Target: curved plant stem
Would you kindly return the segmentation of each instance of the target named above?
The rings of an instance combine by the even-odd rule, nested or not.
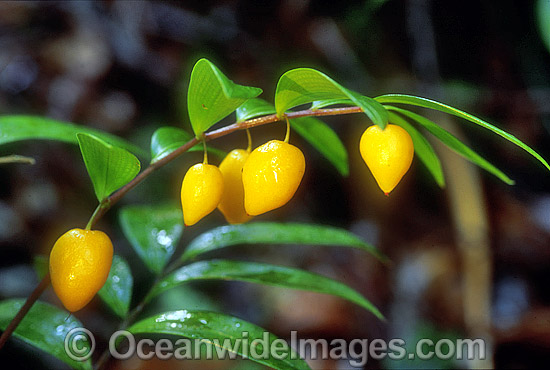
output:
[[[352,106],[352,107],[321,109],[316,110],[308,109],[300,111],[286,113],[282,118],[274,114],[252,119],[239,123],[235,123],[204,134],[201,140],[208,141],[222,137],[239,130],[242,130],[288,119],[310,116],[326,116],[356,113],[362,112],[361,108]],[[158,161],[152,163],[132,180],[124,186],[103,200],[93,213],[86,226],[87,229],[92,229],[95,225],[111,207],[115,204],[129,191],[148,177],[151,173],[165,165],[187,151],[199,142],[198,138],[194,138]],[[49,275],[47,275],[39,284],[27,299],[24,305],[10,323],[2,335],[0,341],[0,349],[7,340],[8,340],[12,333],[30,309],[34,303],[49,284]]]
[[[289,117],[285,117],[286,121],[286,134],[284,140],[285,143],[289,143],[290,135],[290,122],[288,118]]]
[[[48,272],[29,296],[23,305],[12,320],[8,325],[0,337],[0,350],[10,337],[15,330],[19,324],[29,311],[34,303],[41,295],[50,284],[50,276]]]

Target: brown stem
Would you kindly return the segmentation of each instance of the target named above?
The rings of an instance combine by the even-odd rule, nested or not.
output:
[[[10,337],[17,327],[22,320],[29,311],[34,303],[41,295],[50,284],[50,277],[48,272],[29,296],[23,305],[12,320],[8,325],[0,337],[0,350]]]
[[[279,121],[284,120],[285,116],[290,119],[311,116],[324,116],[357,113],[362,112],[361,108],[352,106],[354,107],[335,108],[312,110],[311,109],[286,113],[284,117],[279,117],[275,114],[252,119],[239,123],[235,123],[210,132],[203,135],[205,141],[213,140],[237,131]],[[170,162],[188,150],[199,142],[198,138],[194,138],[158,161],[152,163],[143,171],[131,181],[103,201],[98,211],[94,213],[88,224],[92,228],[101,217],[130,190],[150,175],[152,172]]]
[[[235,123],[210,132],[203,134],[204,141],[210,141],[237,131],[283,120],[286,118],[290,119],[309,116],[324,116],[357,113],[362,112],[361,108],[352,106],[352,107],[322,109],[314,110],[310,109],[287,113],[280,118],[275,114],[252,119],[239,123]],[[158,161],[152,163],[131,181],[102,201],[91,217],[86,227],[91,229],[103,215],[129,191],[149,176],[152,172],[170,162],[187,151],[199,142],[198,138],[194,138]],[[49,273],[39,284],[27,299],[24,305],[8,326],[0,338],[0,348],[1,348],[41,294],[49,284]]]

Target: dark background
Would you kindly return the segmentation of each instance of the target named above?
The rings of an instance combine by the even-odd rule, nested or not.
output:
[[[228,77],[241,84],[262,87],[264,100],[272,101],[278,76],[294,67],[316,67],[347,87],[370,96],[388,93],[410,93],[437,99],[477,115],[513,134],[550,159],[550,55],[537,24],[536,1],[479,1],[380,0],[370,1],[234,1],[202,1],[0,2],[0,114],[36,114],[98,128],[124,137],[148,149],[151,132],[164,124],[190,128],[185,106],[188,80],[192,66],[201,56],[211,59]],[[515,180],[517,185],[510,187],[489,174],[462,170],[454,153],[443,157],[447,180],[471,178],[479,194],[458,193],[459,203],[483,220],[481,242],[472,246],[486,252],[483,260],[491,269],[489,293],[479,305],[490,304],[483,328],[476,328],[463,312],[476,312],[476,303],[464,300],[464,276],[470,272],[460,245],[471,226],[463,224],[449,190],[440,190],[418,160],[388,199],[381,193],[357,152],[360,133],[370,124],[363,115],[326,118],[349,148],[351,175],[343,179],[314,149],[294,134],[291,141],[302,148],[307,158],[307,173],[294,199],[283,208],[257,218],[261,220],[314,222],[347,228],[384,251],[395,263],[388,267],[361,252],[309,247],[236,248],[222,253],[223,257],[256,260],[308,269],[348,283],[378,306],[389,319],[385,324],[361,309],[334,297],[240,283],[201,283],[163,295],[149,311],[200,307],[226,312],[258,324],[284,338],[293,330],[308,338],[405,338],[469,338],[481,332],[492,345],[490,360],[479,365],[503,368],[527,368],[550,361],[550,177],[547,170],[520,149],[474,125],[436,115],[430,117],[453,128],[481,154]],[[66,144],[33,141],[2,146],[0,155],[19,154],[36,158],[36,165],[0,165],[0,298],[26,297],[38,281],[32,269],[33,255],[47,254],[56,238],[70,227],[83,227],[97,204],[78,149]],[[200,160],[200,154],[189,154],[164,168],[128,194],[121,204],[147,204],[178,200],[181,178],[190,165]],[[134,297],[141,297],[151,278],[120,232],[116,206],[97,227],[112,235],[116,252],[128,259],[136,279]],[[105,349],[107,336],[116,329],[116,318],[97,299],[76,316],[99,337],[98,349]],[[0,363],[14,362],[32,368],[56,368],[63,365],[14,339],[0,353]],[[141,363],[133,360],[112,365],[122,369],[155,368],[253,368],[252,362]],[[466,368],[473,365],[465,361],[390,362],[370,360],[365,368]],[[217,211],[194,227],[185,230],[181,248],[199,233],[225,222]],[[254,146],[284,134],[284,124],[275,124],[253,130]],[[246,146],[245,134],[237,133],[211,144],[226,150]],[[346,369],[350,365],[343,361],[312,361],[313,369]],[[41,299],[58,304],[50,289]]]

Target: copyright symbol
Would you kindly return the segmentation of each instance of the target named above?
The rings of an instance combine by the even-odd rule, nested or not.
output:
[[[65,337],[64,342],[64,346],[65,352],[72,360],[79,361],[85,361],[89,359],[93,353],[95,349],[95,339],[93,335],[90,331],[86,329],[81,327],[77,327],[69,331]]]

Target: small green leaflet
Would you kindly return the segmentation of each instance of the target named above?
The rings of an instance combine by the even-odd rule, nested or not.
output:
[[[91,134],[113,145],[121,147],[141,156],[145,156],[146,152],[135,145],[118,137],[99,130],[93,129],[88,127],[37,116],[17,115],[12,115],[8,116],[0,116],[0,145],[23,140],[54,140],[74,144],[78,144],[76,133],[86,133]]]
[[[363,250],[372,254],[381,261],[385,263],[390,261],[375,247],[361,240],[353,234],[343,229],[328,226],[294,223],[284,223],[256,222],[246,224],[222,226],[206,232],[200,235],[191,242],[181,257],[182,262],[194,258],[204,253],[235,245],[246,244],[253,244],[257,247],[265,245],[303,244],[317,246],[352,247]]]
[[[346,299],[368,310],[380,319],[384,319],[379,310],[359,293],[341,282],[313,273],[298,269],[262,263],[222,260],[208,260],[193,263],[180,268],[164,278],[153,287],[146,300],[150,299],[164,291],[174,288],[190,281],[201,280],[232,280],[263,284],[293,289],[297,289],[333,295]]]
[[[377,97],[374,99],[383,104],[407,104],[432,109],[436,110],[462,118],[487,129],[502,137],[523,149],[538,160],[550,171],[550,164],[535,151],[514,136],[496,127],[481,119],[470,114],[445,104],[433,100],[409,95],[397,94],[389,94]]]
[[[194,137],[189,133],[183,129],[167,126],[165,127],[161,127],[154,132],[151,138],[151,163],[154,163],[165,157],[172,152],[190,141]],[[225,157],[226,153],[224,151],[208,146],[207,147],[208,152],[221,158]],[[198,151],[203,152],[203,147],[202,143],[199,143],[189,149],[188,152]]]
[[[310,369],[306,362],[302,359],[288,346],[288,354],[281,359],[271,356],[270,349],[275,346],[274,341],[278,341],[282,346],[283,341],[264,329],[253,324],[235,317],[213,312],[189,310],[178,310],[161,313],[142,320],[130,326],[127,330],[134,334],[161,334],[174,335],[200,341],[212,346],[212,352],[215,358],[228,358],[233,359],[240,355],[251,360],[279,370],[303,370]],[[186,346],[182,345],[179,349],[182,356],[188,355],[192,356],[192,346]]]
[[[349,171],[348,154],[346,148],[332,128],[323,122],[313,117],[301,117],[290,120],[291,127],[323,155],[339,171],[342,176],[349,176]]]
[[[130,182],[139,172],[140,168],[140,162],[133,154],[119,147],[113,146],[98,138],[89,134],[79,133],[77,136],[84,161],[89,175],[92,181],[97,198],[100,202],[116,190]]]
[[[433,148],[426,138],[413,126],[400,116],[391,111],[389,112],[390,122],[391,122],[405,129],[411,137],[413,142],[415,152],[427,168],[432,175],[436,182],[441,188],[445,188],[445,182],[440,160],[439,159]]]
[[[122,229],[125,235],[138,255],[149,269],[156,274],[160,273],[174,252],[183,231],[183,219],[181,207],[177,205],[158,205],[154,206],[128,206],[122,209],[119,214],[119,218]]]
[[[433,122],[421,116],[407,110],[391,106],[387,106],[387,109],[395,111],[413,120],[422,126],[454,151],[466,159],[493,174],[506,183],[510,185],[514,184],[513,180],[470,148],[464,144],[453,135]]]
[[[352,101],[354,105],[360,107],[363,111],[372,121],[383,129],[386,125],[388,121],[388,114],[384,107],[373,99],[361,95],[345,88],[326,75],[316,70],[308,68],[299,68],[288,71],[281,76],[278,82],[275,95],[275,105],[278,117],[282,117],[287,110],[296,106],[323,100],[344,99],[348,99]]]
[[[262,99],[258,98],[248,100],[240,106],[236,111],[237,122],[240,123],[245,121],[251,119],[261,116],[268,115],[276,113],[274,106],[270,103]]]
[[[260,88],[239,85],[230,80],[212,63],[208,60],[203,58],[196,63],[192,71],[188,92],[188,111],[192,127],[196,137],[198,138],[213,125],[234,111],[247,100],[256,97],[263,92]]]
[[[83,324],[72,315],[68,316],[68,312],[46,303],[38,301],[36,301],[30,310],[13,333],[13,336],[21,340],[34,347],[46,352],[67,364],[71,367],[78,370],[92,370],[91,360],[87,359],[84,361],[76,361],[69,357],[65,350],[65,338],[74,328],[74,331],[69,338],[74,338],[75,335],[81,334],[83,336],[78,341],[78,348],[83,350],[82,355],[87,354],[91,346],[89,341],[85,334],[81,331]],[[4,330],[25,302],[25,299],[11,299],[0,302],[0,329]]]
[[[106,282],[98,293],[100,297],[119,317],[124,318],[128,313],[132,294],[133,278],[128,263],[120,256],[114,254],[112,264],[109,275]]]

